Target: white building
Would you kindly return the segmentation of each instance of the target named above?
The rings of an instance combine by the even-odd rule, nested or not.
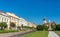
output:
[[[9,27],[10,23],[10,19],[9,16],[5,13],[0,12],[0,22],[6,22],[8,26],[8,31],[9,29],[10,25]]]
[[[36,27],[36,25],[30,22],[28,22],[28,26],[31,27],[37,28]]]
[[[10,27],[10,22],[12,22],[16,24],[15,30],[16,29],[17,29],[19,18],[14,14],[10,13],[6,12],[8,13],[0,12],[0,22],[6,22],[8,27],[7,27],[9,31]]]
[[[0,13],[0,22],[6,22],[8,27],[7,26],[8,31],[10,28],[10,24],[11,22],[15,23],[16,27],[15,28],[17,31],[17,27],[23,25],[23,26],[33,26],[32,22],[31,24],[30,22],[29,25],[28,24],[28,23],[25,19],[21,18],[19,18],[19,17],[12,13],[6,12],[7,13],[1,12]]]
[[[20,26],[23,25],[23,26],[27,26],[27,21],[25,19],[21,18],[19,18],[19,22]]]
[[[16,24],[15,30],[16,28],[17,30],[19,18],[14,14],[12,13],[7,12],[6,14],[10,17],[10,22],[12,22]]]

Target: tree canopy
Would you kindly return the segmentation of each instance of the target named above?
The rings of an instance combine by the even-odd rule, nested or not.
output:
[[[15,27],[16,26],[12,21],[10,24],[11,27]]]

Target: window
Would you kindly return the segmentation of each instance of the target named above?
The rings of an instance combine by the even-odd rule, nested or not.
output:
[[[2,23],[3,21],[3,17],[1,17]]]
[[[6,18],[4,20],[6,23]]]

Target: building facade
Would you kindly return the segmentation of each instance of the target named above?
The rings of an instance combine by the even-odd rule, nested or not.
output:
[[[0,12],[0,22],[6,22],[8,27],[7,27],[9,31],[9,26],[10,28],[9,24],[10,26],[10,20],[9,16],[5,13]]]
[[[28,26],[31,27],[36,28],[36,25],[30,22],[28,22]]]
[[[0,12],[0,22],[6,22],[7,24],[7,29],[10,30],[10,23],[12,22],[16,25],[15,30],[17,30],[17,27],[23,25],[24,26],[28,26],[28,23],[25,19],[21,18],[20,18],[14,14],[9,12],[3,13],[5,12]],[[29,26],[32,26],[34,24],[30,23]]]

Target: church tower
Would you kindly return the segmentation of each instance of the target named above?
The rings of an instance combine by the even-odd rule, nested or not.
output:
[[[46,18],[44,16],[43,20],[43,24],[44,24],[48,23],[46,22]]]

